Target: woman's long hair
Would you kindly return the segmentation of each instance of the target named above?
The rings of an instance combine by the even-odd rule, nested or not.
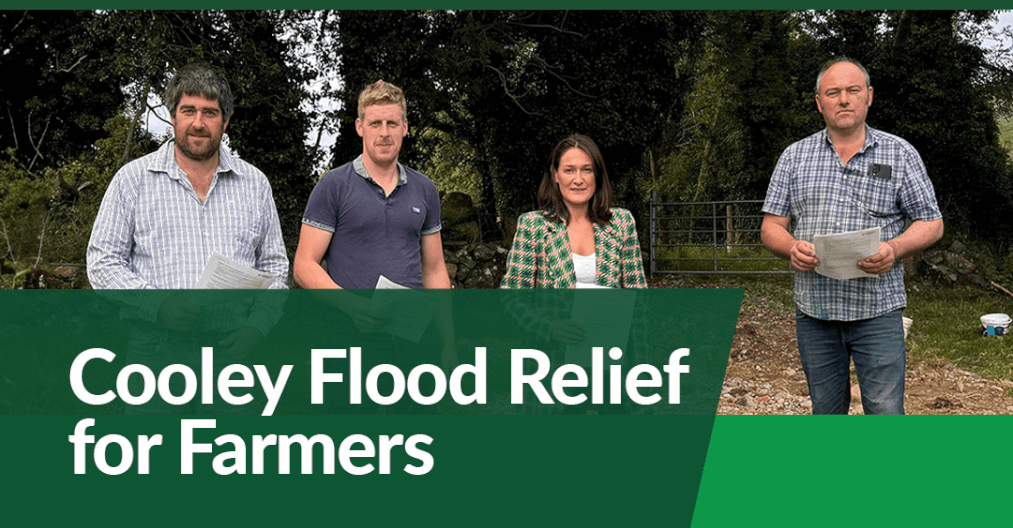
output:
[[[579,134],[575,134],[560,141],[552,151],[549,168],[540,185],[537,198],[539,207],[544,213],[545,217],[551,220],[569,222],[569,211],[565,204],[555,176],[562,156],[571,149],[576,148],[587,154],[592,160],[596,186],[594,194],[589,202],[588,217],[591,222],[600,224],[609,223],[612,215],[610,209],[613,205],[613,192],[600,150],[590,137]]]

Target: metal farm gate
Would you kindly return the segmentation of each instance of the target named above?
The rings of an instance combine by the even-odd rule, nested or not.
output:
[[[760,238],[760,226],[764,215],[761,211],[763,200],[748,200],[713,202],[661,202],[656,193],[652,193],[650,205],[650,273],[695,274],[792,274],[788,261],[775,256],[763,247]]]

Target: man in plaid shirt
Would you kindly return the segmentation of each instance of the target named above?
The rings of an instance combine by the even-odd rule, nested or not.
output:
[[[866,126],[866,117],[874,95],[868,73],[859,62],[842,57],[824,63],[817,78],[815,100],[827,128],[788,147],[779,159],[767,191],[761,235],[764,245],[776,255],[789,259],[794,270],[798,344],[815,414],[847,414],[850,406],[849,362],[854,359],[865,414],[903,414],[904,382],[906,356],[901,315],[906,303],[901,259],[938,241],[943,233],[943,222],[926,169],[915,149],[903,139]],[[881,227],[879,251],[855,263],[858,269],[875,276],[838,280],[815,273],[819,263],[812,243],[814,236],[867,229]],[[792,218],[796,223],[794,232],[789,231]]]
[[[87,253],[87,273],[94,289],[113,290],[104,296],[121,304],[122,314],[133,321],[128,349],[127,364],[140,363],[157,372],[172,364],[200,365],[202,346],[214,346],[214,365],[216,372],[230,364],[245,360],[254,352],[283,313],[280,298],[274,295],[203,306],[182,290],[196,289],[199,277],[214,253],[275,277],[271,289],[286,289],[289,265],[270,184],[264,173],[220,144],[234,110],[234,99],[226,78],[206,65],[193,63],[178,70],[167,86],[163,99],[171,114],[174,136],[158,150],[124,165],[113,178],[104,196],[91,233]],[[187,410],[156,397],[146,404],[127,407],[127,414],[176,414]],[[216,403],[195,408],[196,412],[249,412],[216,399]],[[140,394],[140,378],[131,376],[131,394]],[[181,394],[183,382],[174,376],[172,394]]]

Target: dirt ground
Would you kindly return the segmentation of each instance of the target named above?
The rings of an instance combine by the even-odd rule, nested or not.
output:
[[[767,305],[763,299],[752,299],[748,306],[744,303],[739,316],[717,415],[757,414],[762,415],[811,414],[811,406],[805,376],[799,359],[793,314],[781,306]],[[1013,381],[986,379],[974,373],[958,368],[943,359],[912,360],[911,348],[920,336],[916,325],[908,338],[908,361],[906,379],[905,410],[906,414],[962,414],[966,415],[1013,414],[1013,399],[1008,394],[1013,386]],[[852,393],[851,414],[863,414],[859,390],[852,365]],[[694,284],[699,287],[708,287],[703,284]]]

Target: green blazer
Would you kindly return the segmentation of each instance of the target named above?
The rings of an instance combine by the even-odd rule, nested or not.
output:
[[[561,221],[554,222],[545,218],[542,211],[531,211],[520,216],[511,251],[508,256],[506,271],[500,287],[517,289],[532,288],[574,288],[576,281],[571,252],[565,223]],[[618,288],[647,288],[634,217],[627,209],[611,208],[612,219],[604,225],[595,224],[594,229],[597,285]]]

